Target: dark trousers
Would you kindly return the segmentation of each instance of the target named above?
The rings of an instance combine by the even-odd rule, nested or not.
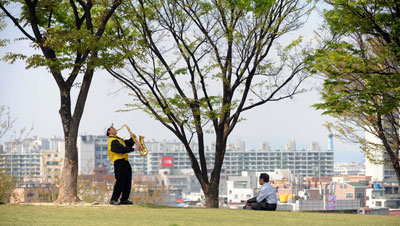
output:
[[[277,204],[270,204],[268,203],[264,200],[260,202],[257,202],[256,197],[255,197],[248,200],[247,201],[247,205],[252,208],[250,209],[256,210],[260,210],[275,211],[277,207]]]
[[[119,159],[114,162],[114,172],[116,181],[115,183],[111,200],[118,201],[118,200],[122,193],[121,201],[123,201],[128,200],[130,193],[131,189],[132,171],[130,163],[124,159]]]
[[[251,208],[254,210],[262,210],[271,211],[275,211],[277,207],[277,204],[271,204],[264,202],[253,202],[255,203],[250,203]]]

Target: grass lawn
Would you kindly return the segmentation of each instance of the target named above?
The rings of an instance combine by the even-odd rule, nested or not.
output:
[[[118,206],[84,206],[80,205],[72,206],[40,205],[18,204],[0,205],[0,225],[55,225],[59,226],[68,225],[153,225],[161,226],[194,225],[216,225],[220,226],[225,225],[305,225],[369,225],[379,226],[388,225],[400,226],[400,217],[396,216],[363,215],[351,214],[320,213],[302,212],[272,212],[241,210],[219,209],[187,208],[167,208],[158,206],[146,205]]]

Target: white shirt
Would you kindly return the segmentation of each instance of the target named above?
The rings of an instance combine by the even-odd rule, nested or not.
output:
[[[264,200],[265,199],[268,204],[277,204],[277,198],[275,190],[270,184],[271,183],[264,183],[262,186],[260,191],[256,199],[258,203]]]

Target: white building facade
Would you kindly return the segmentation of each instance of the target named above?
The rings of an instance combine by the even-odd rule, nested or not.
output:
[[[370,161],[366,156],[365,161],[365,175],[370,176],[372,176],[371,180],[381,182],[390,179],[395,178],[396,176],[395,172],[386,153],[382,150],[373,150],[371,154],[375,160],[378,160],[375,162]],[[365,135],[365,139],[369,141],[377,144],[381,143],[380,141],[377,137],[370,133],[366,132]]]

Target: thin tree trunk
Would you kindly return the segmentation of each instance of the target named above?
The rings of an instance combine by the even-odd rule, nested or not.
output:
[[[392,164],[394,171],[395,171],[397,180],[399,185],[400,185],[400,167],[398,159],[395,160],[397,161],[393,164]],[[398,189],[398,193],[400,197],[400,189]]]

